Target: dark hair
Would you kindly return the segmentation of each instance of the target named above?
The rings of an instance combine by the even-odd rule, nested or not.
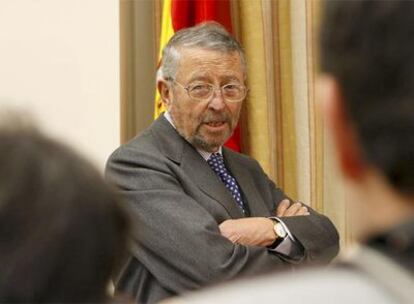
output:
[[[105,183],[98,172],[87,162],[66,147],[51,140],[37,132],[27,129],[17,130],[0,130],[0,302],[101,302],[106,300],[108,285],[119,258],[126,250],[127,234],[129,227],[126,215],[120,206],[114,193]]]
[[[414,195],[414,1],[324,1],[324,14],[320,32],[320,59],[322,72],[333,75],[338,81],[345,99],[346,111],[356,130],[366,160],[380,170],[397,190],[406,195]]]

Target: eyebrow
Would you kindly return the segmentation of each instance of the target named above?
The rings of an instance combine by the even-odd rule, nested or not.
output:
[[[189,82],[200,81],[205,81],[207,82],[212,79],[209,73],[197,73],[190,78]],[[235,81],[240,82],[240,80],[234,75],[225,75],[221,77],[226,81]]]
[[[240,82],[240,81],[236,76],[232,75],[225,75],[223,78],[226,80],[234,80],[238,82]]]
[[[190,78],[189,82],[200,81],[200,80],[203,81],[207,81],[211,79],[211,77],[207,76],[209,75],[204,73],[202,74],[198,74],[194,75]]]

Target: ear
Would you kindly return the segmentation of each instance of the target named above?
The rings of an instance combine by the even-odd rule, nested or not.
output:
[[[172,94],[171,89],[168,83],[164,80],[158,80],[157,83],[157,88],[161,98],[165,105],[168,111],[169,107],[170,108],[172,101]]]
[[[322,104],[322,109],[326,124],[332,136],[332,140],[342,174],[348,179],[355,180],[362,178],[366,169],[366,165],[364,162],[356,132],[349,118],[345,108],[344,97],[337,81],[332,76],[323,76],[318,79],[318,87]]]

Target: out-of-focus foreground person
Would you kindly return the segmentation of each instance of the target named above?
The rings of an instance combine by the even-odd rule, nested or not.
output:
[[[414,56],[414,1],[325,1],[324,14],[320,35],[320,58],[322,73],[320,80],[321,97],[325,116],[333,141],[340,170],[345,179],[349,195],[348,204],[353,219],[352,226],[360,244],[350,252],[329,271],[314,271],[298,274],[292,278],[273,276],[209,291],[203,294],[188,297],[187,301],[201,303],[238,303],[267,302],[275,298],[279,303],[414,303]]]
[[[12,125],[5,123],[0,128],[0,303],[16,302],[33,303],[89,302],[93,303],[110,301],[109,289],[111,277],[121,257],[125,253],[129,223],[127,216],[114,193],[105,183],[98,172],[86,161],[64,146],[46,137],[29,126],[16,125],[10,120]]]

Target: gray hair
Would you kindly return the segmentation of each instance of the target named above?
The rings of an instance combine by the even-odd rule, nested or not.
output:
[[[157,79],[167,79],[165,80],[174,79],[177,67],[180,57],[180,48],[200,48],[228,53],[235,51],[239,53],[241,62],[245,72],[246,68],[245,54],[243,49],[239,42],[234,37],[230,35],[224,27],[215,22],[205,22],[193,27],[183,29],[177,32],[169,41],[163,50],[162,57],[162,62],[157,72]]]

